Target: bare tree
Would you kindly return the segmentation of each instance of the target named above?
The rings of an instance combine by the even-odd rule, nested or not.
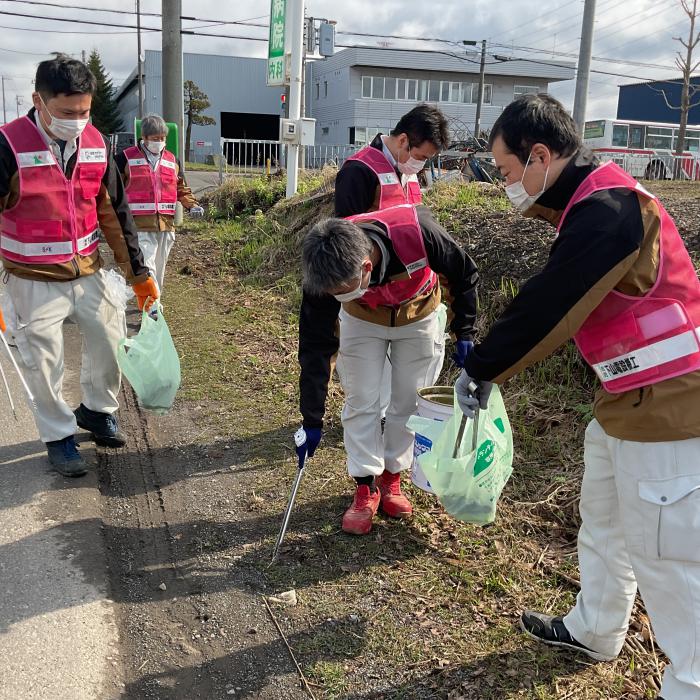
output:
[[[679,110],[680,114],[678,136],[676,142],[675,155],[681,155],[685,149],[686,131],[689,111],[700,104],[700,99],[694,100],[695,96],[700,90],[700,85],[691,84],[691,77],[696,71],[700,65],[700,61],[693,61],[693,55],[694,51],[700,41],[700,30],[696,30],[696,24],[700,24],[700,13],[698,9],[698,0],[689,0],[680,0],[680,4],[683,10],[688,17],[690,22],[687,42],[681,37],[673,37],[685,48],[685,52],[679,51],[675,58],[675,65],[681,72],[683,81],[680,105],[672,105],[664,89],[651,88],[661,93],[668,108],[674,110]]]

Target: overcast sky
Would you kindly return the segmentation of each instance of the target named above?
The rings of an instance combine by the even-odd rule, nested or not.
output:
[[[413,40],[351,36],[340,32],[356,32],[444,39],[454,41],[488,39],[490,54],[508,54],[575,62],[579,41],[584,0],[345,0],[307,0],[307,15],[337,20],[338,44],[388,45],[395,48],[446,48],[446,45]],[[8,119],[16,115],[16,96],[29,105],[35,65],[52,51],[62,51],[78,56],[97,47],[117,86],[135,67],[137,55],[135,26],[135,16],[92,11],[84,8],[129,10],[135,8],[135,0],[46,0],[46,4],[33,4],[10,0],[0,0],[0,46]],[[672,37],[687,35],[688,23],[678,0],[598,0],[593,49],[594,63],[590,87],[587,118],[615,117],[618,85],[679,75],[673,68],[674,55],[680,46]],[[183,0],[183,15],[196,17],[199,21],[184,21],[183,27],[211,33],[266,37],[266,28],[218,24],[214,22],[246,20],[265,23],[269,13],[269,0]],[[184,36],[185,52],[248,56],[265,56],[266,42],[224,38]],[[553,86],[552,92],[570,108],[573,102],[573,80]],[[39,15],[115,24],[116,28],[41,19]],[[159,32],[143,31],[144,49],[160,49]],[[160,13],[161,0],[142,0],[142,13]],[[161,19],[156,16],[143,16],[142,26],[159,28]],[[633,63],[613,63],[609,59],[625,60]],[[532,54],[531,48],[549,53]],[[28,18],[6,13],[30,14]],[[572,57],[558,55],[572,52]]]

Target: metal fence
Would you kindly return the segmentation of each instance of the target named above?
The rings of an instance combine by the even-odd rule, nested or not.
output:
[[[684,155],[678,156],[668,153],[643,154],[601,150],[596,152],[602,161],[612,161],[616,163],[632,176],[638,179],[657,180],[671,180],[694,181],[700,180],[700,155]]]
[[[227,175],[261,175],[267,173],[268,161],[272,173],[281,167],[286,167],[286,146],[279,141],[238,139],[221,139],[221,150],[220,171],[222,178]],[[346,159],[357,151],[361,147],[349,145],[318,144],[313,146],[306,146],[302,147],[300,167],[310,169],[320,169],[329,163],[340,167]]]

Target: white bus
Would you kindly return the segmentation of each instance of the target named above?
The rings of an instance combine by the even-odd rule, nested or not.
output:
[[[700,125],[688,125],[686,132],[684,153],[680,156],[674,156],[678,133],[678,125],[665,123],[610,119],[586,121],[584,131],[584,143],[597,153],[602,160],[613,160],[634,177],[640,179],[671,179],[700,180]]]

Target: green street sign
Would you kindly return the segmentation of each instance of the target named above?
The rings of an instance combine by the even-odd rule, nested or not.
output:
[[[267,73],[267,86],[281,86],[285,84],[285,57],[284,53],[285,45],[285,28],[286,0],[271,0],[270,21],[270,28],[268,48]]]

